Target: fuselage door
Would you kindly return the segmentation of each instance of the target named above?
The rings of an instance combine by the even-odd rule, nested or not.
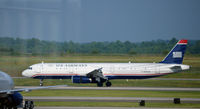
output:
[[[155,68],[155,72],[156,74],[160,74],[160,65],[156,65]]]

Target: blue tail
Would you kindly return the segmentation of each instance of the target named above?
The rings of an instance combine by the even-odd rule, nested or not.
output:
[[[169,53],[163,60],[164,61],[159,62],[162,63],[171,63],[178,64],[182,64],[184,56],[184,55],[186,48],[187,44],[187,40],[179,40],[178,42]]]

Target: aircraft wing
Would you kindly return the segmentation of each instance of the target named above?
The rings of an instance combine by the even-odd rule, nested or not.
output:
[[[59,87],[64,87],[68,85],[58,85],[56,86],[45,86],[30,88],[22,88],[18,89],[6,90],[2,90],[1,89],[0,94],[6,93],[7,94],[11,94],[15,92],[22,92],[23,91],[28,92],[34,90],[45,89]]]
[[[97,82],[101,82],[101,79],[106,80],[107,80],[107,76],[106,78],[102,73],[102,68],[98,68],[100,69],[96,69],[88,73],[86,76],[90,78],[94,78]]]

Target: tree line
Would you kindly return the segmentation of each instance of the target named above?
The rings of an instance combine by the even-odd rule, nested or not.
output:
[[[123,42],[118,40],[117,41],[109,42],[97,42],[81,43],[70,41],[62,42],[50,41],[40,40],[36,38],[27,39],[17,38],[4,37],[0,37],[0,55],[13,55],[11,56],[28,55],[36,56],[45,55],[58,55],[63,56],[73,54],[127,54],[131,55],[140,54],[167,54],[170,50],[177,42],[178,41],[175,37],[170,40],[157,40],[138,42],[136,43],[128,41]],[[189,54],[200,54],[200,40],[189,40],[187,51],[186,53]]]

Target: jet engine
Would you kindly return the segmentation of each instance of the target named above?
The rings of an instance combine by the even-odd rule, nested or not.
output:
[[[17,107],[17,106],[22,104],[23,100],[23,97],[20,93],[16,92],[13,94],[11,94],[4,98],[1,98],[0,103],[0,108],[2,104],[2,106],[11,107]]]
[[[95,81],[93,79],[83,76],[72,76],[72,82],[75,83],[94,83]]]

